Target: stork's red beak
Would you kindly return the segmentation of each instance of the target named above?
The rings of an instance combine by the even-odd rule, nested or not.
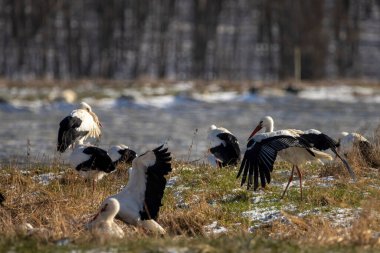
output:
[[[261,124],[257,125],[256,127],[251,134],[248,139],[248,140],[253,136],[259,131],[263,128],[262,127]]]

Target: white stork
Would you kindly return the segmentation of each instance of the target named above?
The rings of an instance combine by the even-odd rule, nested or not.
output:
[[[58,137],[57,150],[62,153],[69,147],[75,147],[75,145],[82,144],[89,138],[99,139],[101,135],[101,128],[102,126],[96,114],[92,110],[90,106],[84,102],[80,102],[80,108],[72,111],[70,115],[66,117],[61,121],[58,133]]]
[[[109,173],[115,170],[115,166],[112,160],[109,156],[106,151],[100,148],[88,145],[77,145],[70,156],[70,163],[82,176],[86,178],[91,179],[95,182],[99,180],[104,176]]]
[[[341,132],[340,136],[338,139],[339,144],[338,149],[338,151],[344,155],[345,157],[349,157],[350,154],[356,149],[358,150],[361,156],[365,161],[369,165],[374,167],[379,166],[378,162],[374,160],[374,148],[372,144],[365,137],[358,133],[353,132],[351,133],[345,132]]]
[[[336,150],[338,143],[333,139],[317,130],[313,129],[305,131],[297,130],[293,129],[283,130],[273,132],[273,119],[269,116],[265,116],[259,123],[250,136],[248,140],[247,149],[242,162],[238,176],[243,172],[242,186],[245,182],[249,171],[249,179],[247,187],[249,188],[252,183],[252,176],[254,176],[254,190],[258,189],[258,177],[260,176],[262,188],[270,181],[270,173],[273,169],[273,164],[278,153],[281,158],[289,162],[293,165],[292,171],[287,185],[281,197],[283,198],[290,183],[293,179],[294,169],[296,169],[299,177],[300,182],[301,200],[302,198],[302,174],[298,166],[300,166],[309,161],[325,159],[332,160],[332,157],[328,154],[321,151],[330,149],[342,160],[353,179],[355,179],[355,175],[346,160],[341,157]],[[263,128],[265,129],[265,133],[255,134]]]
[[[105,201],[102,204],[99,211],[95,216],[86,226],[86,228],[96,235],[100,237],[115,237],[120,238],[124,237],[124,233],[122,229],[115,223],[114,218],[118,213],[120,209],[120,205],[117,199],[113,198],[110,198]]]
[[[132,161],[132,170],[126,187],[120,192],[107,198],[105,201],[111,198],[114,198],[118,200],[120,204],[120,210],[117,215],[117,217],[126,223],[142,227],[150,231],[161,234],[165,234],[165,231],[156,221],[158,217],[160,207],[166,185],[165,175],[172,171],[171,164],[171,158],[170,153],[163,145],[153,150],[146,152]]]
[[[108,153],[115,165],[116,166],[119,164],[124,164],[122,163],[128,164],[132,162],[137,156],[137,153],[133,150],[128,147],[128,146],[121,144],[120,145],[116,145],[111,147],[108,149]]]
[[[208,131],[209,150],[211,154],[215,157],[216,162],[219,167],[223,167],[229,165],[237,165],[240,160],[240,151],[239,144],[237,139],[231,132],[224,128],[220,127],[219,128],[214,125],[211,125]]]
[[[339,145],[338,150],[347,157],[349,153],[350,153],[355,149],[353,148],[358,148],[360,152],[362,155],[366,153],[368,154],[371,151],[372,147],[371,143],[363,136],[361,134],[352,132],[352,133],[345,132],[341,132],[340,136],[338,139]]]

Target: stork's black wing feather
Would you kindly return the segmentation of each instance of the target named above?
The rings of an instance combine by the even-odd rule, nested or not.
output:
[[[152,219],[156,220],[158,218],[159,210],[163,203],[161,203],[166,185],[166,180],[165,175],[172,171],[171,164],[171,155],[167,148],[163,148],[163,145],[153,150],[156,158],[155,164],[147,168],[147,178],[145,196],[145,203],[146,207],[140,213],[142,220]]]
[[[336,150],[336,147],[338,147],[338,141],[335,140],[327,135],[323,133],[315,134],[317,133],[304,133],[306,134],[301,134],[300,136],[311,144],[315,148],[322,151],[329,149]]]
[[[91,156],[88,160],[78,165],[75,169],[85,171],[92,170],[96,170],[103,171],[107,173],[109,173],[115,170],[115,166],[106,151],[100,148],[90,146],[92,147],[86,147],[82,152]]]
[[[115,165],[119,163],[130,163],[137,157],[137,153],[135,151],[128,148],[125,148],[118,151],[118,152],[121,156],[115,163]]]
[[[76,117],[68,116],[67,115],[60,123],[59,131],[58,132],[57,151],[62,152],[62,153],[72,144],[80,137],[84,136],[89,133],[87,132],[89,131],[77,131],[76,128],[77,128],[81,125],[82,121],[82,120]]]
[[[271,176],[270,174],[273,170],[273,165],[275,160],[277,156],[277,152],[290,147],[297,147],[310,148],[310,144],[301,138],[285,135],[280,135],[278,136],[270,137],[257,142],[253,139],[250,140],[247,146],[247,150],[245,153],[239,172],[237,176],[238,177],[243,173],[241,185],[244,185],[246,181],[248,175],[247,189],[249,189],[253,183],[255,191],[258,187],[260,178],[262,188],[266,186],[265,185],[271,181]]]
[[[229,133],[220,133],[216,136],[227,144],[225,146],[222,144],[216,147],[210,149],[210,152],[217,158],[222,161],[224,166],[229,165],[236,165],[240,160],[240,156],[241,154],[239,144],[237,138],[233,135]]]
[[[300,136],[311,144],[312,144],[313,148],[315,148],[322,151],[329,149],[342,161],[349,173],[351,177],[355,180],[356,178],[354,171],[353,171],[348,162],[344,158],[340,156],[336,149],[339,145],[339,142],[335,140],[327,135],[323,133],[315,134],[317,133],[304,133],[306,134],[301,134]]]

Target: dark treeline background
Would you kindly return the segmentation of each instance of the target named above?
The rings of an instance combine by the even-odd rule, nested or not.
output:
[[[253,79],[282,79],[294,76],[294,56],[296,47],[301,51],[302,78],[307,79],[334,78],[380,78],[380,0],[71,0],[0,0],[0,76],[7,78],[59,78],[66,79],[92,77],[131,79],[142,77],[178,79],[228,79],[232,80]]]

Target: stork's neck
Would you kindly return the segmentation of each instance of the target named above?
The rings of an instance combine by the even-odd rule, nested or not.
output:
[[[127,184],[126,188],[136,193],[139,197],[139,199],[143,200],[145,199],[146,181],[146,171],[145,169],[141,169],[133,168],[130,172],[130,177]]]
[[[100,217],[99,222],[103,222],[110,225],[113,223],[115,215],[108,214],[104,214],[104,215]]]
[[[268,122],[268,123],[264,128],[266,129],[263,131],[268,132],[273,132],[274,128],[274,126],[273,122]]]

